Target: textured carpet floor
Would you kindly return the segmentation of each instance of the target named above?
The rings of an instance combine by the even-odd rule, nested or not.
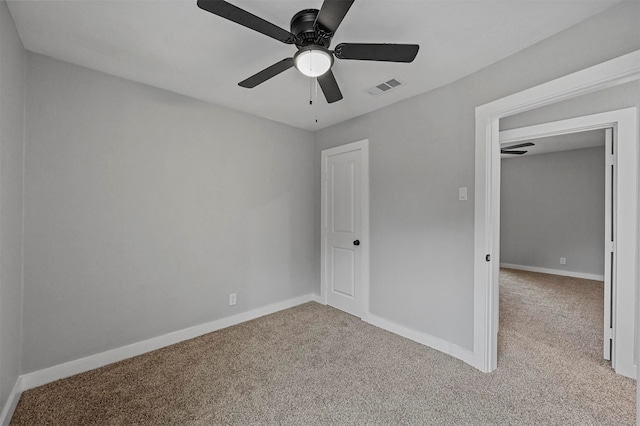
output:
[[[333,308],[310,303],[24,392],[10,424],[16,425],[135,424],[155,425],[270,424],[303,425],[347,424],[548,425],[635,425],[635,381],[614,374],[601,358],[602,286],[600,282],[505,270],[501,275],[501,303],[498,370],[486,375],[453,358],[367,324]]]

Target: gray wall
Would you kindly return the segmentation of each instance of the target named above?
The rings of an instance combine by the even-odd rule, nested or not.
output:
[[[27,60],[25,214],[25,254],[23,374],[312,292],[314,259],[312,170],[313,136],[308,132],[30,53]],[[229,308],[227,296],[236,291],[239,304]]]
[[[545,107],[535,109],[500,120],[500,130],[505,130],[550,122],[631,107],[640,107],[640,82],[636,81],[624,84],[550,105]]]
[[[320,131],[315,136],[316,261],[316,291],[319,291],[320,203],[320,150],[365,138],[370,139],[371,312],[402,325],[443,339],[469,349],[473,347],[473,242],[475,107],[528,88],[636,50],[640,48],[640,3],[626,2],[452,84]],[[457,196],[459,186],[469,187],[469,201],[459,203]]]
[[[8,9],[4,1],[0,1],[0,412],[4,407],[20,373],[20,354],[22,295],[22,277],[23,181],[24,107],[25,52]]]
[[[591,148],[536,155],[502,160],[501,177],[501,243],[500,262],[505,263],[577,272],[602,276],[604,272],[604,258],[605,162],[604,147]],[[567,265],[559,265],[560,256],[567,259]]]
[[[315,140],[309,133],[33,54],[28,54],[25,191],[25,266],[22,374],[314,291],[319,293],[320,153],[322,149],[365,138],[371,139],[371,310],[376,315],[472,349],[473,288],[473,233],[474,107],[640,48],[639,3],[630,1],[450,85],[316,133]],[[2,279],[1,325],[4,334],[6,312],[18,327],[5,327],[19,339],[19,285],[6,290]],[[23,164],[6,158],[3,126],[0,204],[7,189],[15,200],[18,185],[4,186],[4,174]],[[4,15],[2,23],[2,59],[24,56],[15,35],[8,39]],[[5,96],[5,67],[2,63],[2,114],[22,114],[17,101]],[[11,215],[0,208],[0,226],[9,219],[14,233],[21,203],[11,203]],[[1,238],[14,253],[20,246],[20,240],[2,233]],[[457,187],[469,187],[469,202],[457,202]],[[13,379],[17,367],[4,367],[5,346],[0,348],[0,365]],[[227,293],[238,292],[238,306],[227,307]],[[5,40],[12,40],[17,55],[5,53]],[[616,93],[604,95],[609,105],[620,104]],[[16,305],[4,293],[18,296]]]

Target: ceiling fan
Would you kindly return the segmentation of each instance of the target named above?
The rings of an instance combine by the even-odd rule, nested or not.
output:
[[[501,148],[501,154],[509,154],[522,155],[528,152],[529,151],[516,150],[514,151],[513,149],[526,147],[531,146],[535,146],[535,144],[530,142],[527,142],[523,143],[509,146],[504,148]]]
[[[239,83],[240,87],[253,88],[260,84],[290,68],[295,67],[303,74],[310,77],[316,77],[328,103],[332,103],[343,99],[342,95],[331,68],[335,59],[379,61],[408,63],[414,61],[420,46],[413,44],[382,44],[342,43],[335,46],[334,50],[329,50],[332,38],[355,0],[325,0],[320,9],[305,9],[295,14],[290,23],[290,32],[223,0],[198,0],[197,4],[199,8],[278,40],[283,43],[295,45],[298,50],[292,57],[284,59],[246,79]]]

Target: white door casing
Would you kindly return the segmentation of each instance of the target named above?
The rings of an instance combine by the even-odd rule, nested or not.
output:
[[[607,155],[607,166],[615,172],[606,178],[609,189],[613,189],[613,193],[607,192],[606,197],[611,197],[607,206],[609,216],[606,220],[605,240],[608,236],[610,244],[605,248],[612,250],[614,264],[608,263],[611,267],[606,272],[612,280],[608,282],[612,299],[608,300],[605,292],[605,315],[611,315],[612,325],[605,320],[605,341],[611,327],[612,351],[611,358],[612,366],[618,374],[636,378],[636,363],[634,357],[634,338],[636,270],[635,254],[637,250],[637,160],[637,108],[627,108],[619,110],[498,132],[500,144],[599,129],[607,129],[606,148],[611,155]],[[493,231],[499,235],[499,224]],[[605,359],[608,354],[605,347]],[[497,294],[497,283],[494,288]],[[499,199],[499,192],[495,197]]]
[[[496,281],[498,276],[500,243],[499,239],[500,175],[500,163],[499,119],[576,97],[640,79],[640,49],[627,54],[488,103],[476,108],[475,165],[474,249],[473,336],[473,358],[472,365],[484,372],[494,371],[497,366],[497,331],[498,285]],[[635,288],[637,284],[635,270],[631,279]],[[636,214],[637,206],[633,205],[630,214]],[[637,242],[637,234],[628,237]],[[635,154],[627,160],[637,161]],[[624,257],[635,256],[636,251]],[[488,254],[491,261],[484,260]],[[619,152],[619,158],[625,157]],[[638,397],[640,402],[640,391]]]
[[[368,141],[365,140],[322,151],[322,184],[321,295],[322,302],[361,318],[366,319],[368,312],[368,257],[369,253],[368,218]]]
[[[629,82],[640,80],[640,49],[590,67],[488,103],[476,108],[475,165],[474,249],[473,334],[473,356],[470,364],[487,373],[497,368],[497,284],[494,280],[498,275],[499,262],[487,262],[484,257],[494,255],[498,261],[499,251],[499,224],[493,214],[500,204],[500,167],[495,165],[500,161],[499,119],[516,114]],[[634,241],[632,253],[624,253],[627,261],[637,262],[630,256],[637,256],[637,231],[627,239]],[[618,153],[618,159],[635,152],[627,161],[637,161],[637,133],[631,153]],[[636,268],[630,278],[635,291],[638,286]],[[640,290],[635,292],[635,305],[640,307]],[[637,219],[637,204],[632,206],[630,214]],[[636,338],[640,342],[640,325],[636,331]],[[640,391],[637,391],[637,404],[640,408]],[[633,185],[639,185],[635,175]]]

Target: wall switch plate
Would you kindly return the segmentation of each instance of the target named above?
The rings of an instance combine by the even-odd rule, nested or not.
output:
[[[560,259],[560,264],[562,265],[566,265],[566,258],[562,257]]]
[[[459,201],[465,201],[468,199],[467,194],[467,187],[460,187],[459,190]]]
[[[232,293],[230,294],[229,295],[229,306],[236,305],[236,297],[237,297],[236,293]]]

